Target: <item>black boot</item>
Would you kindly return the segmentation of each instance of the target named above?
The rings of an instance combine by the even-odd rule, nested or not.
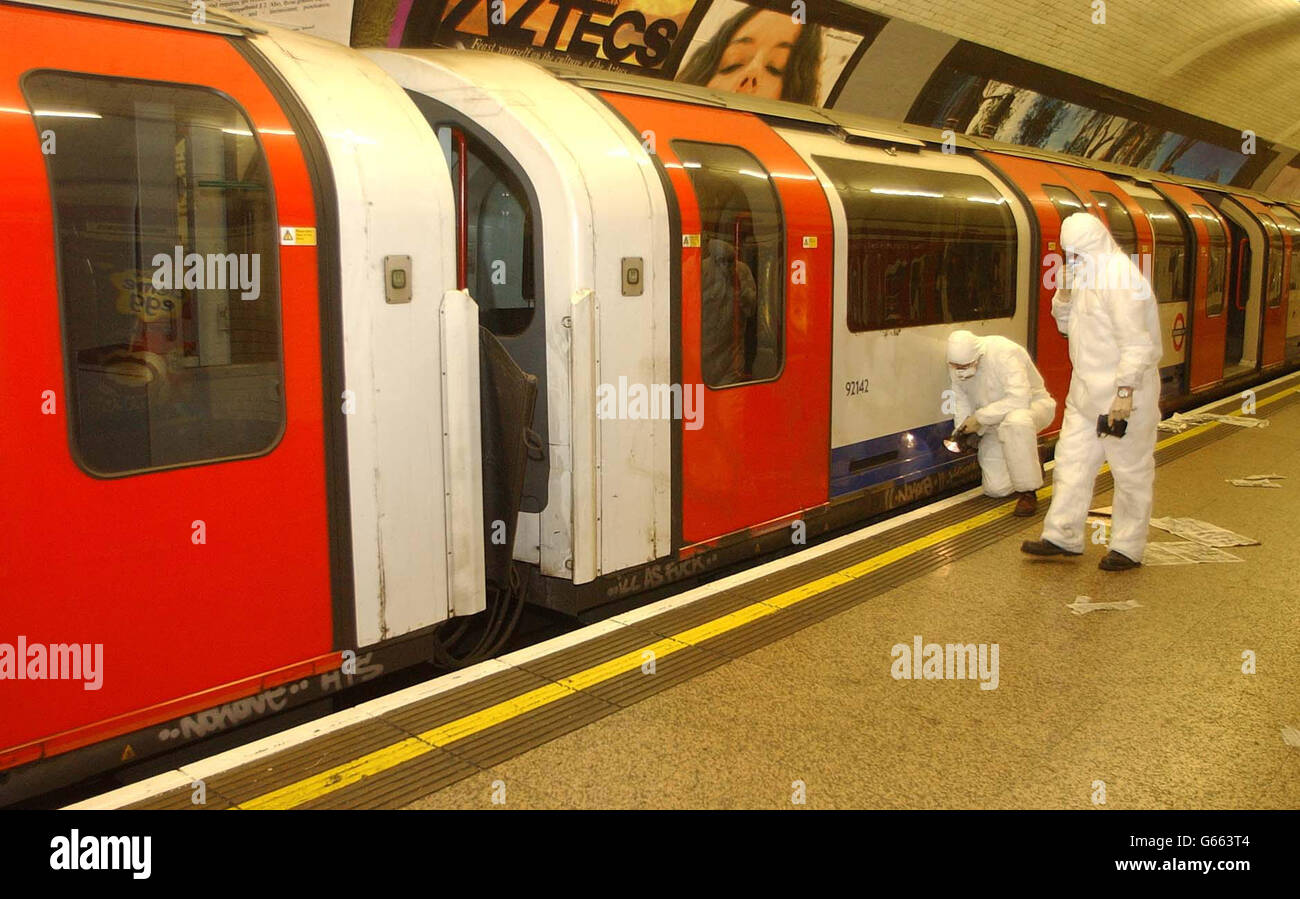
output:
[[[1012,514],[1017,517],[1031,517],[1037,513],[1038,507],[1038,503],[1036,491],[1026,491],[1018,494],[1018,499]]]
[[[1081,552],[1071,551],[1045,540],[1037,541],[1023,541],[1021,549],[1023,553],[1039,556],[1082,556]]]
[[[1129,570],[1137,567],[1141,567],[1141,563],[1133,560],[1119,552],[1112,550],[1099,562],[1098,566],[1101,570],[1114,571]]]

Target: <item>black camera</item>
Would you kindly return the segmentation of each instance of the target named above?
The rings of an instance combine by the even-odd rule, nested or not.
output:
[[[1125,435],[1128,423],[1127,419],[1121,420],[1116,420],[1113,425],[1108,423],[1108,417],[1105,413],[1098,417],[1097,430],[1097,436],[1113,436],[1121,438]]]

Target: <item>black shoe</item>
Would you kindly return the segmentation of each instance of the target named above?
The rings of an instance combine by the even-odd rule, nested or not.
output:
[[[1037,513],[1038,507],[1038,503],[1036,491],[1026,491],[1018,494],[1018,499],[1012,514],[1017,517],[1032,517]]]
[[[1141,567],[1141,563],[1133,560],[1117,551],[1111,550],[1107,554],[1099,563],[1098,567],[1102,570],[1113,571],[1129,570],[1134,568]]]
[[[1023,541],[1021,549],[1023,553],[1039,556],[1081,556],[1083,552],[1073,552],[1046,540],[1037,541]]]

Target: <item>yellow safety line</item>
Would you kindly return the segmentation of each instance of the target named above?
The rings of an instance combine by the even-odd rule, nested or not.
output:
[[[296,807],[477,733],[641,667],[650,658],[657,659],[708,640],[850,582],[928,548],[1006,517],[1015,504],[1008,503],[918,538],[873,557],[732,612],[564,678],[333,767],[237,805],[241,809],[284,809]],[[1156,449],[1164,449],[1222,424],[1210,421],[1160,441]],[[1257,404],[1258,408],[1300,391],[1300,386],[1282,390]],[[1050,484],[1038,491],[1041,498],[1051,497]]]

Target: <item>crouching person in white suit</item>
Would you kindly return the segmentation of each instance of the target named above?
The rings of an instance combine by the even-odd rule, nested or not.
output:
[[[1018,497],[1014,515],[1030,517],[1037,511],[1037,490],[1044,484],[1036,435],[1054,419],[1056,405],[1026,350],[1012,340],[996,335],[981,337],[961,329],[949,335],[947,352],[954,403],[955,439],[968,434],[980,435],[978,454],[985,494],[1000,498],[1015,493]]]
[[[1022,551],[1038,556],[1081,555],[1084,545],[1087,513],[1092,500],[1095,479],[1103,460],[1109,463],[1114,483],[1111,548],[1098,567],[1110,571],[1136,568],[1142,561],[1153,503],[1154,453],[1159,417],[1161,336],[1156,302],[1150,286],[1129,257],[1123,253],[1100,220],[1088,213],[1075,213],[1062,222],[1061,243],[1067,254],[1066,286],[1053,301],[1053,315],[1061,332],[1067,336],[1073,370],[1061,432],[1056,450],[1052,500],[1040,541],[1025,541]],[[1099,435],[1100,423],[1108,429],[1127,420],[1124,436]]]

